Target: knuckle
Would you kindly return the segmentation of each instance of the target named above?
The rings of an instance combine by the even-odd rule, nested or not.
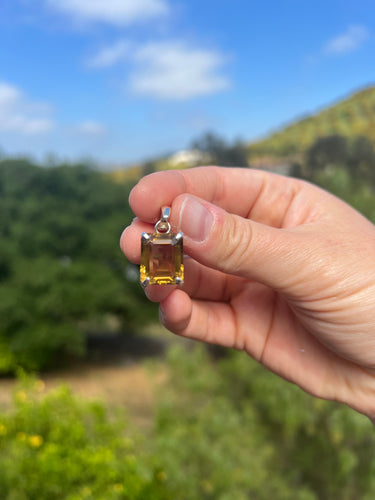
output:
[[[251,251],[253,236],[252,224],[248,221],[244,221],[238,216],[232,216],[232,219],[221,236],[221,240],[223,260],[222,265],[234,274],[243,270],[251,257]]]

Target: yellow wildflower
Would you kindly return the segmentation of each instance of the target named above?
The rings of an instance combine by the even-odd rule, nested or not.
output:
[[[39,392],[43,392],[45,389],[45,382],[42,380],[37,380],[34,385],[35,389]]]
[[[31,446],[35,448],[39,448],[43,443],[44,440],[43,440],[42,436],[38,435],[31,435],[33,436],[29,436],[28,441]]]
[[[19,402],[23,402],[27,399],[27,395],[25,391],[22,390],[18,390],[16,394],[16,400]]]

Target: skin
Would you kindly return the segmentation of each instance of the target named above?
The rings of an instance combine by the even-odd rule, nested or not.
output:
[[[341,200],[306,182],[257,170],[213,167],[202,167],[188,170],[161,172],[143,178],[130,193],[130,204],[137,218],[121,235],[121,249],[132,263],[140,263],[140,235],[142,231],[153,232],[153,226],[160,216],[162,206],[171,206],[171,229],[184,232],[184,252],[190,257],[185,259],[185,282],[183,286],[149,286],[145,291],[150,300],[160,302],[160,319],[168,329],[176,334],[245,351],[272,371],[317,397],[343,402],[372,419],[375,415],[375,228],[369,221]]]

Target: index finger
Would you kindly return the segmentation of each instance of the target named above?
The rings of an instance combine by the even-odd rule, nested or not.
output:
[[[162,206],[171,206],[177,196],[186,193],[194,195],[218,206],[229,212],[277,227],[282,227],[282,222],[294,196],[300,189],[300,181],[267,172],[252,169],[212,167],[197,167],[192,169],[158,172],[145,177],[133,188],[129,200],[134,213],[142,220],[154,224],[160,217],[160,210]]]

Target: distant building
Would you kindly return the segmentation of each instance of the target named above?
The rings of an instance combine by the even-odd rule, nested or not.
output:
[[[182,150],[175,153],[168,158],[168,162],[171,166],[174,165],[176,166],[182,164],[188,167],[192,167],[200,164],[201,163],[206,163],[210,161],[210,156],[209,154],[196,149],[191,150]]]

